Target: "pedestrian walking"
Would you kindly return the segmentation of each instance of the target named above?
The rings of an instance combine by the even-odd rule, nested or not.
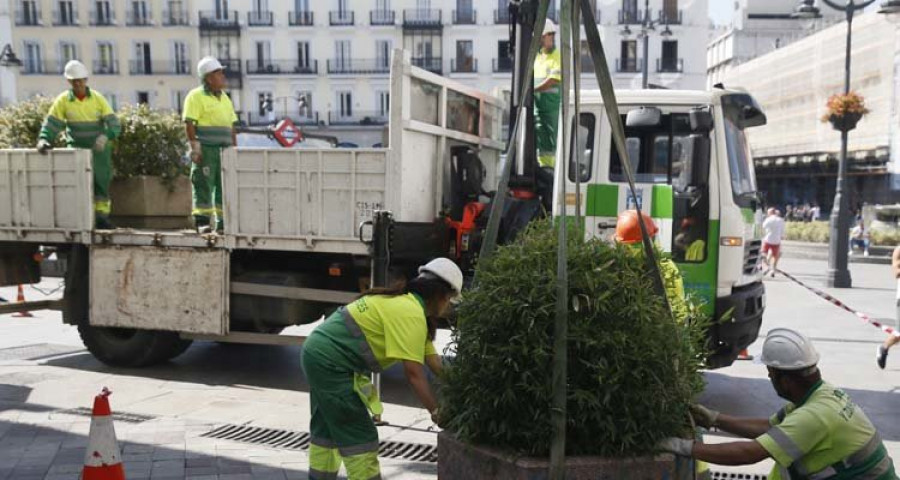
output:
[[[453,298],[460,294],[463,278],[462,273],[455,263],[445,258],[438,258],[419,268],[419,275],[404,286],[370,291],[357,300],[335,312],[313,331],[304,343],[301,361],[310,388],[311,434],[309,479],[314,480],[335,479],[342,463],[346,466],[348,480],[367,480],[380,477],[380,468],[377,456],[379,444],[377,431],[370,413],[380,416],[382,408],[374,389],[368,379],[371,372],[380,372],[399,362],[411,387],[436,424],[439,420],[437,403],[425,375],[424,364],[439,377],[442,371],[441,360],[432,343],[436,327],[435,320],[445,315]]]
[[[770,207],[767,211],[767,216],[762,225],[765,232],[763,240],[762,249],[763,258],[768,268],[764,275],[767,273],[774,277],[781,254],[781,245],[786,225],[784,220],[780,215],[780,211]]]
[[[749,465],[771,457],[776,463],[768,476],[768,480],[806,479],[853,480],[897,480],[893,463],[877,431],[860,407],[855,404],[846,392],[823,381],[818,367],[819,355],[807,337],[791,329],[777,328],[769,332],[763,345],[761,362],[767,366],[769,378],[776,393],[789,402],[770,418],[743,418],[727,415],[696,404],[691,410],[697,424],[706,428],[716,428],[750,440],[715,444],[706,444],[683,438],[667,438],[657,446],[662,450],[720,465]]]
[[[211,217],[216,216],[215,230],[220,234],[223,230],[221,159],[222,149],[236,145],[236,134],[234,126],[238,121],[231,99],[224,91],[226,84],[224,68],[217,59],[207,56],[199,61],[197,69],[202,85],[192,90],[185,98],[183,112],[186,132],[190,145],[191,171],[190,175],[193,193],[193,203],[192,212],[197,230],[201,233],[211,233]]]
[[[88,87],[87,83],[89,74],[86,66],[77,60],[71,60],[64,66],[64,75],[71,88],[57,96],[42,124],[36,148],[42,155],[49,151],[59,134],[65,130],[66,143],[69,148],[90,149],[92,153],[93,191],[93,206],[96,229],[110,229],[114,227],[109,220],[111,205],[109,194],[109,187],[112,177],[111,151],[113,146],[108,141],[116,138],[121,132],[120,122],[107,101],[101,93]]]
[[[897,284],[896,291],[896,318],[895,327],[900,331],[900,245],[893,249],[891,267],[893,276]],[[889,350],[895,345],[900,342],[900,337],[892,334],[889,334],[882,345],[878,347],[876,359],[877,364],[881,370],[885,368]]]
[[[534,113],[535,119],[536,141],[538,152],[538,160],[541,167],[551,168],[555,166],[556,143],[557,137],[559,111],[561,103],[561,92],[560,88],[561,74],[561,58],[559,50],[555,46],[555,37],[557,28],[554,22],[547,18],[541,39],[541,48],[535,60],[533,77],[534,81]]]

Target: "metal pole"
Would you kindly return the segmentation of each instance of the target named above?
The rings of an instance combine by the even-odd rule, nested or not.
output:
[[[383,288],[388,286],[388,273],[390,262],[390,242],[392,215],[390,211],[375,211],[373,217],[372,258],[370,284],[371,288]],[[371,378],[376,392],[377,398],[381,399],[381,378],[380,373],[372,373]],[[380,415],[375,415],[375,421],[381,421]]]
[[[650,20],[649,0],[645,0],[644,18],[642,22],[643,48],[642,71],[642,88],[646,90],[649,86],[649,32],[651,27]]]

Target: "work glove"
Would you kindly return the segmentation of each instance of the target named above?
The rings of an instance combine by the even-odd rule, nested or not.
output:
[[[202,160],[202,152],[201,145],[199,141],[193,140],[195,141],[190,141],[190,155],[191,161],[195,164],[200,165]]]
[[[692,404],[690,407],[691,414],[698,426],[709,429],[715,426],[720,414],[718,411],[712,410],[699,404]]]
[[[673,453],[674,454],[685,457],[691,457],[694,442],[692,440],[675,437],[670,437],[662,440],[656,445],[656,449],[660,451]]]
[[[44,139],[40,139],[37,144],[36,148],[40,154],[46,155],[47,151],[53,149],[52,144],[48,141]]]
[[[104,151],[106,147],[107,143],[109,139],[105,134],[100,134],[95,140],[93,148],[94,151],[99,153]]]

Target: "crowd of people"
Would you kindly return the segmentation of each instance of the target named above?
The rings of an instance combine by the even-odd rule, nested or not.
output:
[[[785,221],[810,222],[820,220],[821,210],[817,204],[811,204],[807,203],[802,205],[786,205],[784,211],[784,217]]]

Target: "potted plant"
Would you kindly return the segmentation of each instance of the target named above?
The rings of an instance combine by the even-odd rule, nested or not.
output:
[[[117,225],[139,228],[173,229],[190,227],[191,187],[188,176],[189,164],[185,158],[187,143],[183,123],[176,112],[154,110],[145,105],[125,105],[117,113],[122,125],[122,133],[114,142],[112,158],[114,177],[110,190],[113,222]]]
[[[829,97],[826,106],[826,112],[822,117],[822,122],[830,122],[835,130],[846,132],[854,129],[861,118],[870,111],[865,105],[865,101],[862,96],[854,92],[850,92],[846,94],[836,94]]]
[[[691,305],[688,321],[676,323],[653,288],[652,278],[639,252],[594,239],[586,242],[573,230],[568,247],[569,289],[566,460],[567,478],[660,479],[690,474],[687,461],[679,467],[672,456],[655,454],[654,445],[665,436],[690,435],[688,405],[702,389],[703,331],[696,306]],[[457,357],[448,365],[440,393],[440,418],[445,429],[439,436],[439,477],[443,480],[546,478],[553,427],[550,418],[553,327],[556,296],[557,234],[547,221],[532,225],[515,243],[499,248],[494,256],[479,263],[474,287],[466,291],[458,308],[458,322],[452,338]]]

